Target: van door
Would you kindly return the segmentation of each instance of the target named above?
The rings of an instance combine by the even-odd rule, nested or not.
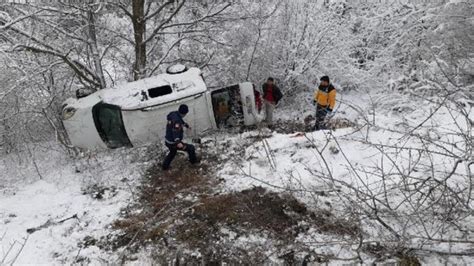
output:
[[[260,122],[264,119],[264,112],[262,112],[261,108],[258,108],[259,103],[261,106],[261,99],[256,97],[256,90],[253,83],[248,82],[244,82],[239,84],[240,94],[242,103],[243,117],[245,125],[254,125]],[[259,97],[261,95],[258,93]]]
[[[100,102],[93,107],[92,111],[93,115],[94,123],[99,134],[101,138],[107,146],[107,147],[112,149],[126,146],[127,147],[131,147],[132,145],[128,137],[123,123],[122,114],[120,108],[117,106]]]

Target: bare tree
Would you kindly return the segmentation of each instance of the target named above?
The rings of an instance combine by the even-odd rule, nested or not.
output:
[[[0,17],[0,22],[4,31],[2,35],[4,42],[10,44],[9,52],[13,53],[20,52],[26,52],[52,56],[59,59],[69,67],[77,76],[84,85],[97,89],[105,88],[106,85],[97,43],[97,36],[95,21],[95,12],[99,12],[102,6],[91,1],[89,3],[81,5],[68,5],[60,3],[56,5],[46,6],[31,4],[5,4],[0,8],[9,16]],[[56,43],[51,43],[49,38],[53,36],[56,37]],[[85,45],[89,51],[80,48],[80,45]],[[32,30],[36,27],[41,27],[41,30]],[[86,26],[87,30],[82,30],[82,26]],[[88,62],[94,62],[91,66]],[[62,48],[66,45],[66,49]]]
[[[131,21],[133,26],[133,42],[135,54],[135,61],[133,67],[133,76],[134,80],[140,79],[152,74],[160,65],[163,60],[158,61],[158,65],[148,67],[148,55],[147,46],[152,46],[159,45],[160,40],[159,36],[163,34],[172,34],[174,30],[176,35],[187,33],[192,34],[187,39],[196,36],[192,35],[200,32],[203,30],[198,28],[201,24],[212,23],[222,19],[222,14],[231,6],[231,2],[213,3],[204,2],[201,7],[205,8],[201,15],[195,15],[185,19],[180,19],[181,13],[189,13],[184,10],[186,7],[187,0],[175,1],[171,0],[160,3],[156,3],[152,1],[138,0],[133,0],[120,3],[111,2],[112,5],[117,5]],[[191,5],[199,5],[199,3],[189,3],[192,11],[197,7]],[[178,38],[178,41],[169,48],[172,49],[184,38]],[[165,53],[165,57],[169,54],[169,50]],[[131,11],[128,9],[131,4]]]

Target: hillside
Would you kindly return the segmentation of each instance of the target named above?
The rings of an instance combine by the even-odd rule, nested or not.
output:
[[[97,154],[84,154],[71,160],[60,150],[35,150],[37,169],[27,161],[24,168],[16,170],[4,168],[8,174],[2,189],[2,221],[6,229],[2,239],[3,249],[9,251],[3,261],[21,263],[46,263],[53,260],[63,263],[85,262],[89,263],[122,262],[146,263],[179,260],[186,262],[274,263],[314,261],[335,263],[360,261],[365,263],[399,261],[403,263],[472,264],[472,246],[469,241],[473,218],[462,202],[455,203],[470,188],[465,164],[448,158],[438,144],[453,141],[461,148],[462,138],[454,139],[451,131],[455,123],[463,130],[468,129],[459,115],[452,120],[449,109],[441,109],[426,122],[423,113],[430,109],[428,105],[407,117],[395,112],[375,109],[374,124],[369,127],[363,124],[365,120],[347,105],[341,104],[334,121],[350,116],[353,127],[342,126],[333,131],[306,132],[303,121],[279,121],[275,132],[267,129],[245,129],[241,132],[216,132],[204,138],[198,150],[204,159],[199,167],[190,166],[181,158],[177,158],[174,170],[165,174],[159,167],[164,151],[158,146],[110,151]],[[412,128],[423,122],[414,134],[406,137],[399,130],[400,125]],[[429,178],[430,164],[436,165],[436,178]],[[348,93],[343,96],[349,100],[355,93]],[[30,179],[15,180],[20,174]],[[358,106],[362,111],[369,106]]]
[[[274,0],[254,1],[207,0],[33,1],[5,1],[0,3],[0,265],[50,264],[219,265],[316,265],[323,264],[474,265],[473,169],[474,79],[474,7],[471,0],[418,1]]]

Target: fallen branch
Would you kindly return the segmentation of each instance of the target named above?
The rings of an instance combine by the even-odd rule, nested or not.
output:
[[[58,221],[54,221],[50,219],[43,224],[37,227],[29,228],[25,231],[29,234],[31,234],[42,229],[55,225],[57,225],[65,222],[66,221],[73,219],[78,219],[78,218],[77,214],[75,214],[71,216]]]

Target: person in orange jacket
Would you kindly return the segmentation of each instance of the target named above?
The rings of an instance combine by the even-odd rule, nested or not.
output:
[[[320,84],[318,88],[314,94],[314,103],[316,106],[316,120],[314,129],[316,130],[327,129],[326,117],[328,113],[331,113],[334,109],[336,102],[336,91],[335,87],[331,84],[328,76],[323,76],[320,80]]]

